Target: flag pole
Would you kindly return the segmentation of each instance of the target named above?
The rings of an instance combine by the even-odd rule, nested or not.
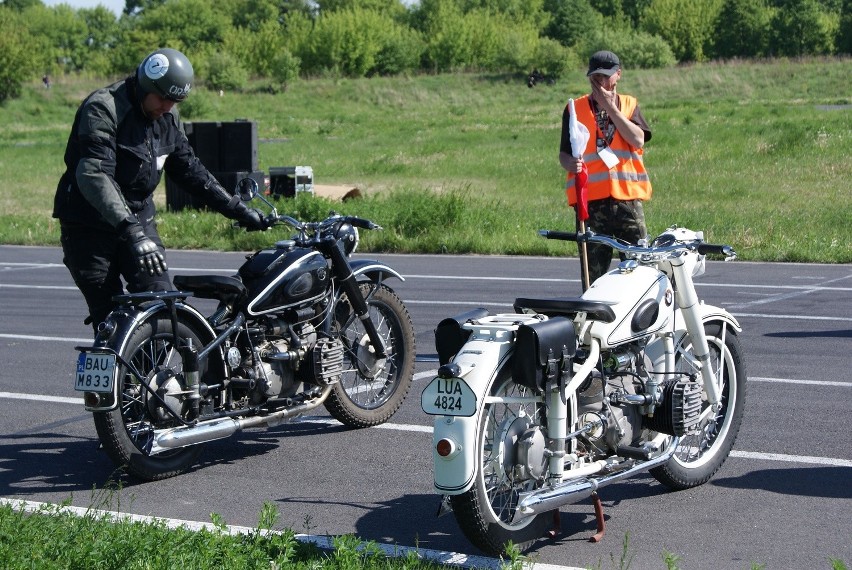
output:
[[[581,279],[582,291],[585,292],[589,289],[590,285],[589,267],[588,258],[587,242],[583,239],[577,241],[579,248],[579,254],[581,265]],[[579,230],[580,234],[586,234],[586,221],[577,216]]]

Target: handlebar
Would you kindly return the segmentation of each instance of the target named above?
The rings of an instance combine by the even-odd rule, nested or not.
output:
[[[649,246],[628,244],[620,241],[610,236],[600,235],[590,231],[583,233],[555,231],[551,230],[539,230],[539,234],[547,239],[553,239],[565,241],[596,243],[606,245],[631,257],[646,257],[659,258],[676,257],[687,251],[696,251],[702,255],[723,255],[728,260],[736,258],[736,253],[731,246],[708,244],[699,239],[688,241],[676,241],[673,236],[665,234],[657,239]],[[661,239],[664,235],[667,239]]]
[[[354,216],[342,216],[332,212],[326,219],[316,222],[302,222],[290,216],[284,215],[271,214],[267,217],[267,221],[272,225],[279,222],[290,226],[302,232],[309,233],[320,233],[336,225],[347,223],[359,228],[371,230],[380,230],[384,228],[367,219]]]

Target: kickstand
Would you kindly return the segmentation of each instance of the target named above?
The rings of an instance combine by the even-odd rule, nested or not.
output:
[[[551,539],[556,538],[561,532],[561,515],[559,509],[554,509],[552,516],[553,526],[546,532],[546,536]]]
[[[594,504],[597,527],[597,532],[588,540],[591,542],[600,542],[603,538],[606,527],[603,511],[603,507],[599,496],[597,492],[593,492],[591,496]]]

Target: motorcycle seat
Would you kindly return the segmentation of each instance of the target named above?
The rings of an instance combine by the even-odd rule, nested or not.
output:
[[[514,310],[519,313],[532,311],[550,316],[562,316],[571,317],[580,312],[585,312],[590,320],[596,320],[604,322],[613,322],[616,317],[615,313],[609,305],[601,302],[590,301],[580,298],[559,298],[543,299],[517,298],[514,303]]]
[[[195,276],[174,276],[173,281],[176,288],[183,291],[191,291],[196,297],[203,298],[223,300],[229,299],[235,296],[241,297],[247,294],[247,288],[239,279],[232,277],[217,275],[199,275]]]

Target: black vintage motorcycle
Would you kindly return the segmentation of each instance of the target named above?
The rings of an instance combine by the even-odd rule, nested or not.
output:
[[[227,437],[242,429],[260,426],[272,427],[323,406],[335,418],[349,427],[362,428],[385,423],[399,408],[411,387],[415,357],[415,336],[409,312],[385,279],[403,277],[383,262],[349,258],[358,244],[358,229],[382,229],[367,219],[333,214],[319,222],[305,223],[280,214],[258,191],[257,182],[245,178],[237,188],[243,200],[259,197],[271,208],[270,224],[295,228],[296,235],[250,255],[235,275],[174,276],[175,291],[136,293],[116,297],[118,306],[100,326],[93,345],[80,348],[74,388],[83,393],[86,410],[92,412],[99,439],[113,461],[141,480],[159,480],[186,471],[197,459],[205,442]],[[218,301],[217,309],[206,318],[186,300],[191,296]]]

